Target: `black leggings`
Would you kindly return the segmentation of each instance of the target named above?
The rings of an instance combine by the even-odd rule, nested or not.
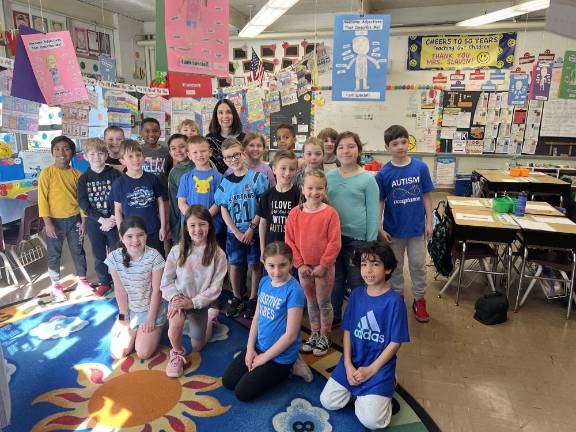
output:
[[[246,350],[243,350],[232,362],[228,367],[222,378],[222,382],[224,387],[235,392],[236,398],[241,401],[250,401],[263,394],[287,378],[290,373],[293,364],[281,364],[274,361],[270,361],[261,366],[249,371],[245,364],[245,360]]]

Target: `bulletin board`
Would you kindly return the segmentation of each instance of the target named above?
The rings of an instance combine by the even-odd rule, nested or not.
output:
[[[275,150],[277,147],[275,132],[278,126],[282,124],[290,124],[294,127],[297,138],[296,150],[300,150],[304,142],[310,135],[312,96],[310,92],[298,96],[298,102],[293,104],[281,106],[280,111],[274,112],[270,112],[270,147]]]

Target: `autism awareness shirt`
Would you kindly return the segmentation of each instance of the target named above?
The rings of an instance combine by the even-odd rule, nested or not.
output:
[[[285,192],[280,192],[273,186],[263,194],[260,201],[257,214],[262,218],[266,219],[266,232],[265,245],[275,241],[285,241],[285,226],[288,215],[291,210],[298,205],[300,197],[300,189],[294,184],[291,189]]]
[[[434,188],[428,168],[425,163],[412,157],[410,162],[404,166],[397,166],[390,162],[386,163],[376,175],[376,181],[380,190],[380,201],[385,201],[384,220],[384,230],[396,238],[418,237],[424,234],[425,220],[424,194],[432,192]]]

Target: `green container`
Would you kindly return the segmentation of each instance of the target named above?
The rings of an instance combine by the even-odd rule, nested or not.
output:
[[[492,206],[494,211],[498,213],[514,213],[516,205],[516,199],[506,196],[504,197],[493,198],[493,204]]]

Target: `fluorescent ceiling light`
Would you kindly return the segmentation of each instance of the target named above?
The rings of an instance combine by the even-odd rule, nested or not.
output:
[[[258,35],[279,18],[290,8],[300,0],[269,0],[246,25],[239,33],[239,37],[246,38],[254,37]]]
[[[514,6],[498,10],[494,12],[482,15],[456,23],[457,26],[467,26],[467,27],[484,25],[490,23],[508,19],[513,17],[548,8],[551,0],[533,0],[514,5]]]

